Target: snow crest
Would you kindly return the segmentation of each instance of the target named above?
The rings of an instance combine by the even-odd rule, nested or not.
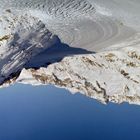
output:
[[[11,11],[5,11],[5,14],[2,16],[0,26],[1,33],[0,40],[0,45],[1,49],[0,56],[0,83],[2,83],[5,79],[9,79],[11,74],[21,71],[25,64],[32,58],[43,51],[54,45],[58,42],[58,39],[56,35],[52,34],[40,20],[26,14],[19,14],[21,15],[12,14]]]

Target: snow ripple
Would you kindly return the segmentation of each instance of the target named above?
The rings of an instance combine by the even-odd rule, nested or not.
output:
[[[38,18],[44,22],[49,30],[55,34],[57,34],[63,42],[68,44],[73,47],[77,47],[84,48],[91,51],[99,51],[106,48],[116,44],[119,44],[126,41],[137,33],[132,27],[128,27],[125,21],[120,18],[116,18],[116,16],[111,14],[115,11],[108,8],[100,6],[102,4],[94,0],[23,0],[1,0],[0,3],[0,8],[6,9],[7,8],[15,9],[19,10],[23,12],[31,13],[32,16]],[[116,2],[114,1],[113,5]],[[109,0],[106,1],[109,2]]]

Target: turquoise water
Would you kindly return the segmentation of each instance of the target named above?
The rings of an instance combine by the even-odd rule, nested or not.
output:
[[[19,84],[0,90],[0,140],[123,140],[133,140],[140,139],[140,106],[133,105],[129,105],[126,103],[119,105],[115,104],[103,105],[96,101],[79,94],[72,95],[68,91],[61,89],[56,88],[52,86],[43,86],[35,87],[27,85],[22,85]]]

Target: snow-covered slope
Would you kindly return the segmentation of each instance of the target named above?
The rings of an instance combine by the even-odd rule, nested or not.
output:
[[[140,17],[135,17],[132,19],[130,15],[135,14],[135,10],[139,10],[138,4],[133,6],[133,1],[131,6],[127,0],[126,5],[123,4],[124,2],[116,0],[112,2],[111,0],[106,0],[106,2],[99,1],[93,0],[23,0],[1,0],[0,5],[1,9],[10,9],[12,10],[17,9],[23,13],[27,12],[28,14],[30,13],[33,17],[37,17],[45,23],[48,29],[59,36],[62,42],[66,43],[73,47],[85,48],[92,51],[98,51],[111,45],[124,41],[136,33],[135,29],[130,27],[137,27],[137,23],[136,19]],[[129,10],[130,5],[134,11]],[[118,8],[118,11],[114,8]],[[129,22],[133,20],[133,23]],[[133,16],[140,15],[138,14]]]
[[[139,16],[140,2],[137,0],[112,0],[105,0],[107,1],[99,0],[0,0],[0,61],[0,81],[1,87],[10,85],[10,84],[15,82],[28,83],[35,85],[42,84],[53,84],[60,87],[66,88],[73,92],[80,92],[88,96],[99,100],[104,103],[110,101],[119,103],[125,101],[131,103],[140,104],[139,92],[140,90],[140,43],[140,14]]]

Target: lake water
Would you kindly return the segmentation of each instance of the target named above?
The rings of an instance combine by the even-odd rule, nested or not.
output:
[[[126,103],[120,105],[114,104],[104,105],[94,100],[79,94],[72,95],[68,91],[61,89],[56,88],[52,86],[43,86],[33,87],[33,86],[17,84],[8,88],[0,89],[0,140],[123,140],[136,140],[140,139],[140,106],[133,105],[129,105]]]

